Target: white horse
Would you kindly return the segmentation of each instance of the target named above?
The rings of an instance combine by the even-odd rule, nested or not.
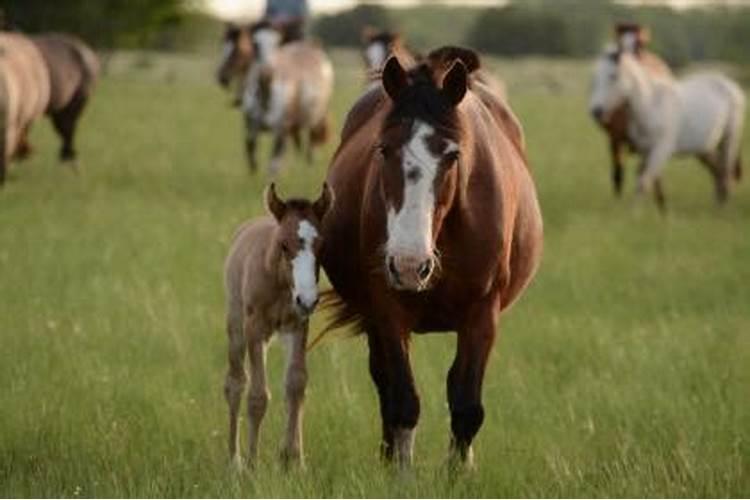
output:
[[[274,145],[269,170],[274,176],[280,168],[287,135],[291,135],[299,149],[301,143],[300,134],[304,131],[308,131],[307,160],[311,163],[313,147],[324,142],[328,134],[328,107],[333,88],[333,67],[327,56],[316,44],[305,41],[297,41],[281,45],[283,35],[270,24],[261,22],[253,26],[252,35],[255,58],[248,71],[242,105],[246,120],[246,145],[251,169],[256,170],[255,152],[257,136],[260,131],[270,131],[274,136]]]
[[[627,105],[632,118],[628,126],[628,136],[642,158],[638,181],[638,193],[644,193],[654,187],[661,209],[664,203],[659,181],[664,165],[673,155],[684,154],[695,155],[707,166],[715,181],[717,198],[720,203],[726,202],[732,178],[739,180],[741,173],[740,151],[746,99],[737,83],[718,73],[700,73],[677,80],[655,76],[646,71],[632,52],[612,47],[606,50],[596,63],[590,105],[591,114],[605,119],[621,105]]]

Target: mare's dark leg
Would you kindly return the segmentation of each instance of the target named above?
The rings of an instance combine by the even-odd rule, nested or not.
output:
[[[471,443],[483,423],[484,413],[481,396],[482,385],[489,354],[494,343],[499,307],[496,300],[488,300],[473,306],[469,312],[466,323],[457,333],[457,349],[456,356],[448,374],[447,383],[447,391],[451,417],[451,456],[471,466],[473,460]]]
[[[381,456],[389,461],[395,458],[400,465],[405,466],[412,464],[414,431],[418,421],[420,410],[420,404],[414,382],[409,360],[408,343],[401,334],[394,331],[387,333],[369,331],[368,335],[370,372],[378,391],[382,422],[383,440],[381,444]]]
[[[79,90],[74,95],[71,101],[62,110],[51,113],[51,118],[55,128],[60,136],[63,142],[59,155],[61,161],[71,161],[76,159],[76,152],[74,148],[74,137],[78,120],[83,109],[87,101],[87,97]]]
[[[258,129],[251,119],[246,116],[245,120],[246,130],[245,143],[247,160],[250,171],[253,173],[257,171],[257,158],[256,154]]]
[[[286,149],[286,132],[282,131],[275,132],[274,142],[269,167],[269,172],[272,177],[277,175],[281,168],[283,155]]]
[[[612,181],[615,195],[619,197],[622,195],[624,178],[624,168],[622,162],[622,147],[623,143],[619,139],[610,138],[610,150],[612,162]]]

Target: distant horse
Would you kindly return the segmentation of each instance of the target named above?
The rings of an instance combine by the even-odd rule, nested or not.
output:
[[[633,152],[636,148],[628,133],[628,126],[630,119],[627,105],[623,104],[617,108],[604,120],[601,114],[593,115],[597,122],[605,130],[609,137],[610,152],[612,164],[612,180],[615,193],[619,197],[622,193],[624,174],[622,159],[623,146],[627,146]],[[618,46],[622,49],[626,48],[634,53],[642,64],[644,69],[654,76],[666,78],[672,78],[671,70],[662,59],[644,48],[649,40],[649,32],[637,24],[629,23],[620,23],[615,26],[615,36]],[[654,185],[657,199],[663,199],[660,182]]]
[[[316,43],[307,41],[296,41],[281,45],[282,33],[267,22],[260,22],[253,26],[252,35],[254,50],[254,58],[247,75],[242,103],[246,126],[246,146],[249,164],[251,171],[257,170],[256,152],[257,138],[260,131],[267,131],[273,134],[274,142],[269,169],[272,176],[279,171],[288,135],[292,137],[297,147],[301,148],[301,134],[307,131],[307,145],[306,154],[308,163],[312,163],[313,149],[327,140],[328,132],[328,107],[333,88],[333,68],[329,59]]]
[[[368,337],[370,373],[378,391],[383,429],[382,454],[405,465],[411,463],[414,433],[421,410],[409,361],[410,332],[457,331],[457,353],[446,380],[451,419],[451,456],[470,464],[472,460],[471,444],[484,419],[481,392],[487,360],[495,338],[500,314],[516,300],[535,274],[542,250],[542,220],[520,128],[507,104],[486,90],[475,91],[474,74],[480,64],[478,56],[467,49],[448,47],[432,52],[425,62],[406,72],[395,56],[390,58],[382,71],[382,87],[369,91],[358,100],[348,114],[327,180],[337,194],[336,206],[324,220],[321,262],[339,297],[327,303],[335,313],[331,327],[354,325]]]
[[[63,142],[60,152],[60,159],[64,161],[77,159],[74,145],[74,139],[77,123],[83,110],[93,91],[100,69],[98,58],[91,48],[78,38],[63,34],[44,34],[31,38],[43,56],[48,68],[50,79],[50,101],[46,110]]]
[[[225,282],[227,298],[227,329],[229,340],[228,358],[229,366],[224,389],[229,408],[229,454],[234,463],[240,465],[238,422],[239,410],[246,383],[245,358],[249,355],[251,373],[248,400],[249,436],[249,458],[252,464],[257,458],[260,426],[269,400],[265,369],[266,348],[273,333],[278,330],[287,342],[286,394],[288,417],[286,435],[281,453],[284,461],[303,461],[302,423],[302,407],[307,378],[305,353],[308,331],[308,318],[318,302],[317,284],[319,272],[318,255],[321,246],[320,231],[321,222],[333,201],[333,194],[325,184],[320,198],[314,202],[297,199],[282,201],[271,184],[265,195],[268,210],[273,217],[264,217],[245,223],[237,232],[225,264]]]
[[[380,30],[367,25],[362,31],[361,37],[362,43],[362,53],[366,68],[367,77],[370,82],[368,90],[380,85],[380,74],[386,61],[392,56],[397,57],[400,63],[405,69],[409,70],[422,60],[422,55],[415,53],[409,49],[401,35],[395,32],[384,30]],[[473,74],[474,81],[486,86],[495,96],[507,100],[507,93],[505,83],[501,80],[480,69]]]
[[[240,106],[245,88],[245,82],[250,65],[254,58],[254,49],[252,37],[254,31],[261,25],[266,26],[265,21],[246,25],[227,23],[222,39],[222,52],[219,65],[216,72],[217,80],[221,86],[231,89],[233,97],[232,105]],[[281,45],[297,40],[297,33],[299,28],[296,24],[282,25],[273,26],[281,32]]]
[[[27,135],[33,122],[44,113],[50,103],[50,76],[45,60],[36,45],[25,35],[0,31],[0,186],[4,183],[9,162],[14,157],[22,157],[28,154],[30,150],[27,140]]]
[[[643,66],[636,55],[630,50],[612,47],[606,50],[597,62],[590,105],[592,114],[606,122],[614,111],[623,105],[627,105],[630,115],[628,135],[642,158],[638,181],[638,193],[646,192],[655,187],[659,206],[664,210],[665,204],[659,181],[664,165],[674,154],[689,154],[697,156],[709,170],[715,182],[717,200],[722,204],[727,199],[732,178],[739,180],[741,173],[740,150],[745,108],[745,97],[737,84],[719,73],[700,73],[676,81],[652,76]]]

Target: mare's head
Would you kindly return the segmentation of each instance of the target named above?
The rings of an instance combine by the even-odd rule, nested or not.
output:
[[[458,58],[421,64],[408,73],[394,56],[387,61],[382,73],[382,85],[391,102],[391,107],[383,123],[376,154],[377,167],[380,171],[380,192],[387,216],[387,231],[383,262],[389,285],[398,290],[419,291],[429,288],[431,280],[440,264],[436,243],[446,217],[453,203],[459,184],[459,165],[462,145],[467,139],[464,135],[462,118],[458,108],[468,89],[468,67]]]
[[[601,124],[608,123],[614,111],[625,103],[627,99],[633,92],[638,84],[638,79],[632,70],[634,61],[632,52],[609,45],[595,63],[589,106],[590,112],[595,120]]]
[[[383,31],[370,27],[365,27],[362,31],[362,52],[364,60],[368,70],[375,71],[379,71],[383,66],[388,58],[393,52],[395,47],[400,46],[402,42],[401,36],[396,33],[388,31]]]
[[[305,317],[312,313],[318,301],[318,290],[317,286],[320,266],[318,258],[322,246],[321,231],[321,222],[333,203],[333,193],[327,184],[323,185],[322,193],[317,200],[291,199],[285,201],[277,196],[274,184],[271,184],[265,194],[267,209],[277,221],[278,227],[274,243],[273,254],[278,256],[278,272],[283,282],[290,286],[292,306],[300,316]]]
[[[254,55],[250,28],[246,26],[239,26],[232,23],[227,23],[223,37],[223,46],[221,60],[217,72],[217,79],[222,86],[227,87],[233,77],[242,77],[252,61]]]

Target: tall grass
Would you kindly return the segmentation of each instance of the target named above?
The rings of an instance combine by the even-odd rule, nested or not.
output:
[[[34,127],[35,157],[14,169],[0,203],[0,496],[367,496],[746,496],[750,491],[750,288],[749,188],[742,184],[724,209],[714,207],[708,176],[693,160],[672,161],[665,173],[671,213],[662,219],[652,204],[612,199],[604,138],[585,114],[586,64],[493,61],[491,66],[509,82],[512,102],[524,125],[545,219],[545,259],[534,284],[503,320],[483,389],[487,416],[476,442],[477,471],[454,478],[444,470],[449,425],[444,386],[454,349],[453,335],[418,336],[414,344],[414,367],[423,407],[416,443],[416,465],[412,474],[399,474],[378,462],[379,421],[376,396],[368,375],[363,338],[327,340],[309,354],[310,377],[305,424],[308,470],[284,473],[276,461],[284,416],[281,349],[272,346],[269,356],[273,400],[265,423],[260,466],[240,478],[230,473],[225,455],[226,409],[221,390],[226,365],[221,266],[233,229],[245,218],[262,213],[263,175],[248,176],[243,158],[241,119],[211,80],[210,61],[155,57],[146,65],[117,55],[80,126],[80,176],[56,164],[57,140],[46,122]],[[335,145],[331,143],[310,168],[291,155],[279,189],[283,194],[316,195]],[[355,54],[336,53],[338,78],[334,112],[338,129],[362,82]],[[745,134],[744,151],[750,154],[750,134]]]

